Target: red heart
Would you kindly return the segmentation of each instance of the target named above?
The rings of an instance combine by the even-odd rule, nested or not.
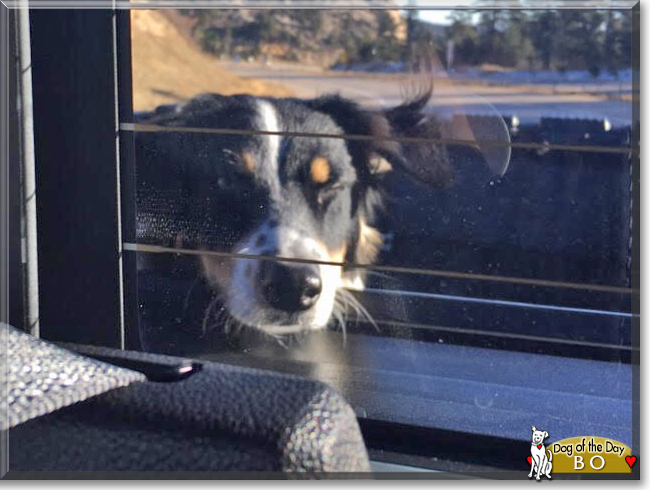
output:
[[[537,445],[538,450],[539,449],[543,448],[542,447],[541,443],[540,445]]]
[[[630,468],[634,465],[637,459],[636,456],[627,456],[625,459]]]
[[[528,455],[527,460],[530,466],[531,464],[532,466],[532,459],[530,455],[529,457]]]

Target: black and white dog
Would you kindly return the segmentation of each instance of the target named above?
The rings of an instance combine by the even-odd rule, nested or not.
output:
[[[356,264],[371,264],[377,260],[382,244],[382,236],[375,226],[383,207],[383,193],[392,171],[403,171],[430,185],[446,182],[451,173],[445,148],[439,142],[441,131],[438,121],[422,113],[430,99],[430,91],[388,111],[368,111],[352,101],[335,95],[309,100],[261,98],[250,96],[201,95],[182,105],[163,107],[138,122],[159,127],[159,131],[136,132],[136,164],[138,175],[138,242],[216,252],[199,256],[195,266],[217,294],[219,308],[238,323],[274,335],[324,328],[334,318],[342,321],[337,298],[344,287],[363,288],[363,275],[349,266]]]

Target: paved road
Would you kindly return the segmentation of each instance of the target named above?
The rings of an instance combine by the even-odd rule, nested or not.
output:
[[[555,116],[579,118],[608,118],[614,126],[630,124],[632,117],[632,103],[584,93],[544,93],[544,89],[537,85],[529,88],[500,86],[485,86],[474,84],[447,83],[443,81],[437,85],[434,94],[436,111],[446,116],[458,112],[469,114],[487,114],[495,111],[504,116],[515,115],[524,123],[535,122],[542,116]],[[337,92],[371,106],[389,106],[398,104],[407,85],[402,76],[379,74],[357,74],[297,68],[287,65],[266,67],[258,64],[226,63],[225,68],[241,76],[276,82],[291,88],[298,97],[312,97],[325,93]]]

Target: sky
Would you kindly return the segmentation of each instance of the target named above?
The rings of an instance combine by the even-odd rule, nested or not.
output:
[[[419,10],[419,18],[425,21],[437,24],[444,24],[446,25],[450,23],[446,18],[451,12],[450,10]]]
[[[419,10],[419,19],[436,24],[449,25],[451,24],[451,20],[447,18],[455,11],[451,10]],[[472,22],[476,23],[480,16],[478,13],[472,14]]]

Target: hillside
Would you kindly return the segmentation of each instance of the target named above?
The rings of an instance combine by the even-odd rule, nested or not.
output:
[[[225,94],[246,93],[255,95],[291,96],[291,91],[278,84],[240,77],[226,72],[215,57],[202,51],[200,47],[186,36],[160,11],[144,10],[131,10],[131,25],[133,81],[133,98],[134,110],[138,111],[151,109],[162,104],[182,101],[198,93],[213,92]]]
[[[200,45],[204,51],[220,56],[247,58],[251,57],[277,61],[287,61],[327,68],[337,63],[352,61],[368,61],[372,58],[390,61],[402,58],[405,52],[407,32],[406,21],[397,10],[329,10],[325,9],[303,10],[279,9],[275,10],[217,9],[186,9],[167,16]]]

